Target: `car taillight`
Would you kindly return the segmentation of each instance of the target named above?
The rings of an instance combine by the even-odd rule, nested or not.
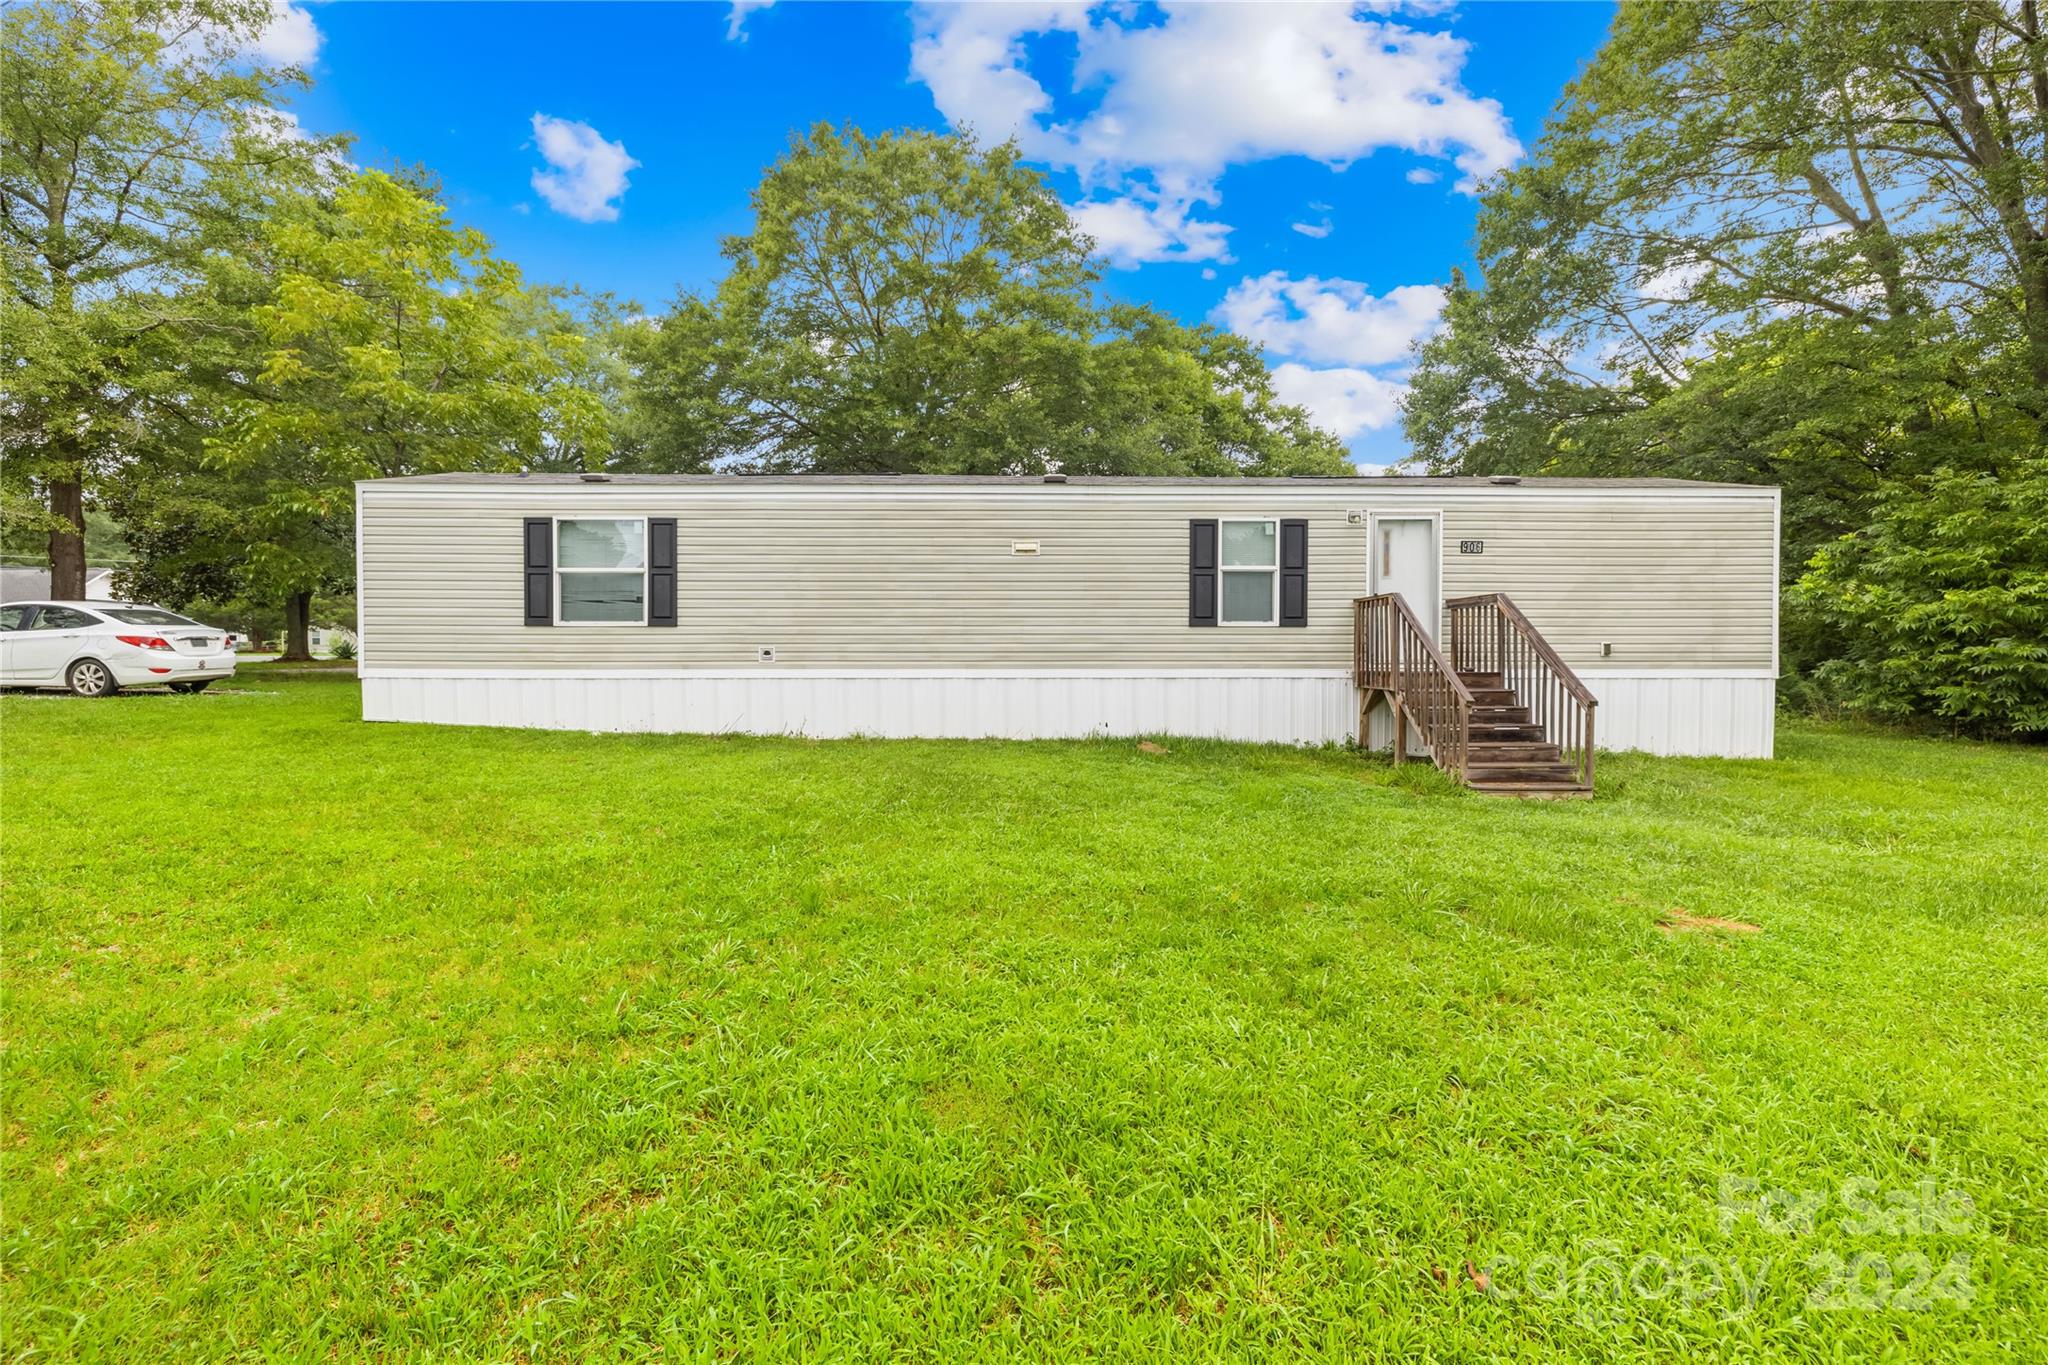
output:
[[[144,648],[160,650],[172,650],[171,644],[160,636],[127,635],[117,635],[117,640],[128,645]]]
[[[236,646],[236,638],[232,633],[224,636],[222,646],[223,650],[233,650]]]

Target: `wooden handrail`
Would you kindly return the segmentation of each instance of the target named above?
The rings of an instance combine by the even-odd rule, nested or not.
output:
[[[1542,727],[1545,739],[1556,745],[1584,788],[1592,788],[1594,764],[1594,715],[1598,699],[1505,593],[1491,593],[1446,600],[1445,607],[1450,620],[1450,653],[1457,672],[1497,675],[1529,710],[1531,722]]]
[[[1354,677],[1362,698],[1359,741],[1364,744],[1366,713],[1373,692],[1387,695],[1394,717],[1394,761],[1399,764],[1406,756],[1406,721],[1413,718],[1432,757],[1440,767],[1461,775],[1466,767],[1473,695],[1401,595],[1393,592],[1354,599]]]
[[[1505,593],[1493,593],[1449,599],[1444,603],[1447,609],[1463,606],[1494,604],[1505,618],[1515,626],[1539,655],[1558,675],[1560,680],[1576,699],[1589,706],[1597,706],[1597,698]]]
[[[1425,629],[1400,593],[1388,593],[1355,599],[1355,606],[1382,601],[1389,602],[1410,627],[1427,662],[1444,675],[1451,688],[1469,705],[1474,701],[1471,691],[1460,679],[1430,632]]]

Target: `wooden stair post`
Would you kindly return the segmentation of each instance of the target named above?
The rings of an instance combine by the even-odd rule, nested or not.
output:
[[[1389,615],[1389,656],[1394,687],[1391,696],[1391,715],[1393,735],[1393,764],[1397,767],[1405,763],[1407,746],[1406,719],[1406,691],[1404,683],[1407,662],[1402,656],[1400,635],[1397,629],[1397,618]]]

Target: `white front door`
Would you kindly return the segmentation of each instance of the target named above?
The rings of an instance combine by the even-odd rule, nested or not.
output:
[[[1400,593],[1432,638],[1437,636],[1441,614],[1440,583],[1439,524],[1434,517],[1379,516],[1372,519],[1371,593]]]

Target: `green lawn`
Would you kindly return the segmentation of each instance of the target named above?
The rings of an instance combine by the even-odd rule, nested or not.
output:
[[[904,1358],[1323,1354],[1333,1358],[2040,1358],[2048,1316],[2048,753],[1787,727],[1774,764],[1603,757],[1597,801],[1519,804],[1463,794],[1429,771],[1351,755],[1198,743],[971,744],[601,736],[362,724],[349,679],[250,671],[208,694],[0,700],[0,872],[4,872],[4,1351],[9,1357]],[[1739,920],[1761,931],[1667,932],[1672,914]]]

